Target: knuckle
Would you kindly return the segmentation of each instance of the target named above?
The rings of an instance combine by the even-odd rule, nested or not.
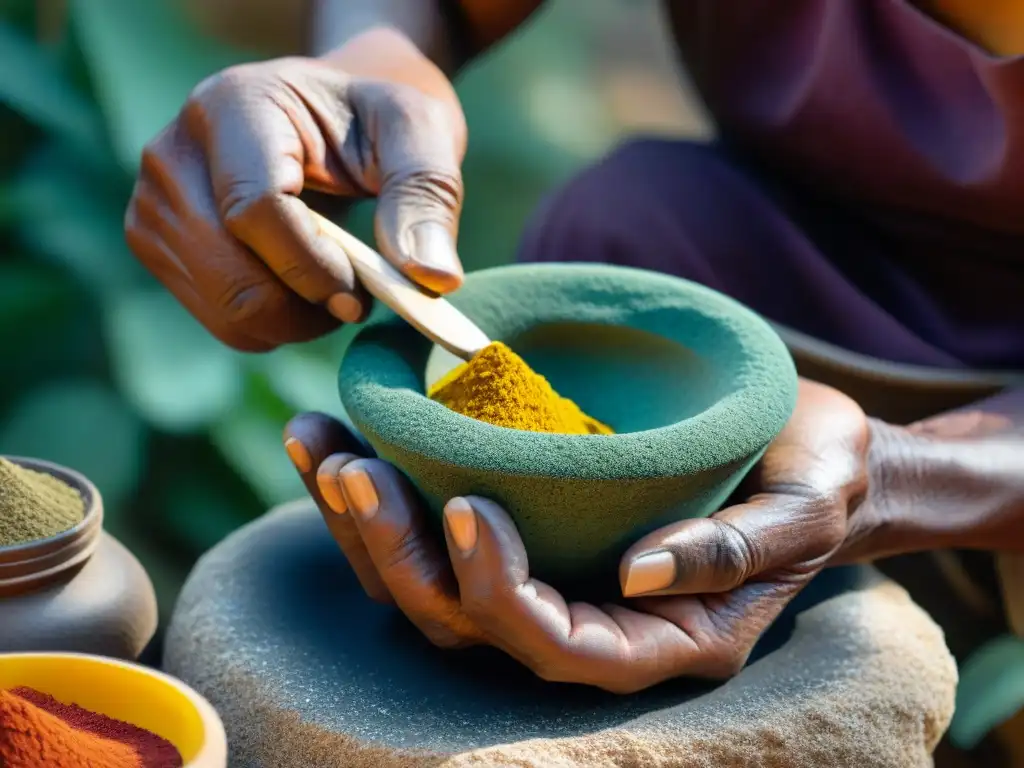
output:
[[[141,183],[137,183],[125,212],[124,221],[124,227],[126,234],[135,235],[147,234],[151,231],[153,222],[158,221],[164,217],[165,207],[159,202],[156,194]]]
[[[157,185],[166,180],[170,175],[170,170],[175,167],[179,153],[175,146],[175,137],[177,130],[176,121],[172,121],[169,125],[144,145],[140,157],[140,165],[138,178]]]
[[[296,285],[313,282],[312,278],[315,276],[312,274],[313,264],[295,261],[291,261],[279,269],[276,273],[287,285]],[[329,292],[323,296],[324,301],[330,296]],[[324,286],[324,288],[329,288],[329,286]]]
[[[145,234],[145,229],[140,221],[139,208],[141,202],[137,190],[130,200],[125,212],[123,220],[123,226],[125,234],[129,247],[134,251],[135,249],[133,242],[137,243]]]
[[[450,126],[452,113],[450,107],[440,100],[423,94],[417,91],[410,93],[406,96],[403,90],[403,99],[400,105],[407,120],[416,124],[430,126],[432,130],[445,130]]]
[[[832,553],[841,546],[848,536],[848,526],[846,518],[837,516],[824,523],[820,532],[820,547],[824,552]]]
[[[409,528],[402,531],[393,539],[387,543],[384,553],[385,568],[390,569],[397,568],[416,560],[421,555],[423,539],[422,534],[414,529]]]
[[[186,104],[190,106],[199,106],[214,98],[222,97],[244,88],[251,80],[256,65],[250,64],[240,64],[228,67],[208,76],[199,82],[191,91]]]
[[[246,104],[266,93],[267,79],[263,73],[267,65],[259,63],[246,63],[232,66],[210,75],[199,82],[190,92],[178,116],[193,132],[200,133],[204,132],[211,117],[226,109],[232,109],[241,104]]]
[[[819,494],[808,501],[806,512],[809,519],[816,522],[814,544],[816,549],[830,552],[842,544],[847,534],[847,527],[846,498],[841,492]]]
[[[159,178],[164,166],[159,139],[159,137],[146,144],[142,150],[140,162],[140,176],[144,178]]]
[[[229,232],[238,236],[240,232],[246,229],[254,219],[260,218],[260,211],[268,207],[268,198],[263,189],[256,182],[236,179],[224,190],[218,202],[219,211],[223,223]]]
[[[756,544],[735,525],[727,521],[723,521],[722,525],[718,527],[718,535],[714,539],[714,549],[713,556],[716,567],[722,571],[736,574],[737,581],[742,582],[756,571],[758,561],[761,559]]]
[[[432,168],[411,171],[386,179],[385,183],[393,194],[422,201],[428,205],[451,211],[460,210],[464,196],[463,180],[457,170],[445,170]]]
[[[219,295],[217,303],[222,312],[228,325],[233,326],[245,325],[267,310],[269,286],[264,283],[237,283],[229,286]]]

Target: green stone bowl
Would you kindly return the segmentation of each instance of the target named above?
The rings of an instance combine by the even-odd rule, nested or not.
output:
[[[562,394],[617,431],[611,436],[542,434],[498,427],[457,414],[425,396],[427,384],[456,362],[424,337],[387,310],[359,331],[344,357],[339,378],[340,396],[350,419],[381,457],[399,467],[419,490],[438,523],[443,505],[452,496],[478,494],[499,502],[515,520],[529,556],[531,575],[577,595],[612,594],[617,588],[618,560],[626,548],[644,534],[673,521],[708,515],[720,508],[789,418],[796,402],[797,372],[785,346],[765,320],[732,299],[692,282],[643,270],[592,264],[535,264],[506,266],[473,273],[451,300],[492,338],[507,343]]]

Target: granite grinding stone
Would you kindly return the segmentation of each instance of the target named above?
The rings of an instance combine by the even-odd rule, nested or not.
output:
[[[455,495],[480,494],[501,503],[516,521],[537,577],[571,592],[614,592],[618,560],[626,547],[646,532],[678,519],[707,515],[719,508],[792,414],[797,392],[797,373],[785,345],[763,319],[737,302],[698,284],[648,271],[606,265],[544,264],[507,266],[473,273],[451,299],[493,339],[504,341],[551,381],[557,391],[618,432],[612,436],[544,434],[501,428],[457,414],[426,397],[424,375],[432,344],[394,315],[381,313],[356,336],[342,363],[338,386],[348,415],[378,454],[406,472],[435,513]]]
[[[544,683],[490,649],[444,652],[427,645],[396,610],[366,599],[314,507],[304,500],[275,510],[229,537],[200,561],[184,588],[168,632],[164,667],[207,697],[223,717],[231,747],[231,765],[240,768],[359,768],[399,766],[751,766],[799,768],[931,765],[930,753],[950,722],[957,674],[938,627],[895,585],[868,568],[834,569],[817,579],[763,641],[751,664],[731,682],[715,687],[680,681],[624,698],[585,688]]]

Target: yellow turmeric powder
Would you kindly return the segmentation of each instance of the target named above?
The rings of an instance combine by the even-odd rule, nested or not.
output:
[[[611,428],[588,416],[572,401],[557,394],[546,379],[532,370],[522,358],[501,342],[494,342],[476,354],[469,362],[459,365],[431,387],[428,394],[432,399],[463,415],[499,426],[527,431],[567,434],[613,434]]]

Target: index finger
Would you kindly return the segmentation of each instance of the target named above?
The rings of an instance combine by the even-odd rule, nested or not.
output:
[[[350,516],[340,513],[325,495],[319,482],[321,474],[328,471],[338,471],[345,464],[360,458],[354,452],[364,455],[368,453],[357,436],[351,433],[346,426],[336,419],[325,414],[314,412],[300,413],[289,421],[284,430],[285,449],[308,492],[320,511],[329,530],[345,556],[367,594],[376,601],[387,603],[394,602],[376,570]]]
[[[202,91],[189,111],[189,129],[204,148],[218,210],[227,230],[261,259],[290,289],[312,304],[323,304],[337,294],[349,295],[354,301],[329,307],[345,322],[361,320],[369,301],[359,286],[344,251],[319,234],[305,203],[298,198],[306,186],[306,167],[326,165],[324,157],[334,152],[323,136],[323,130],[305,102],[289,89],[255,78],[244,98],[227,85],[204,96]],[[259,88],[273,89],[273,93],[261,93]]]
[[[596,606],[582,602],[569,603],[551,586],[529,577],[526,553],[521,540],[508,514],[493,502],[477,497],[451,500],[446,508],[446,533],[464,611],[485,631],[489,642],[516,658],[545,680],[588,684],[621,693],[636,691],[675,676],[699,664],[699,647],[683,628],[661,617],[620,606]]]

